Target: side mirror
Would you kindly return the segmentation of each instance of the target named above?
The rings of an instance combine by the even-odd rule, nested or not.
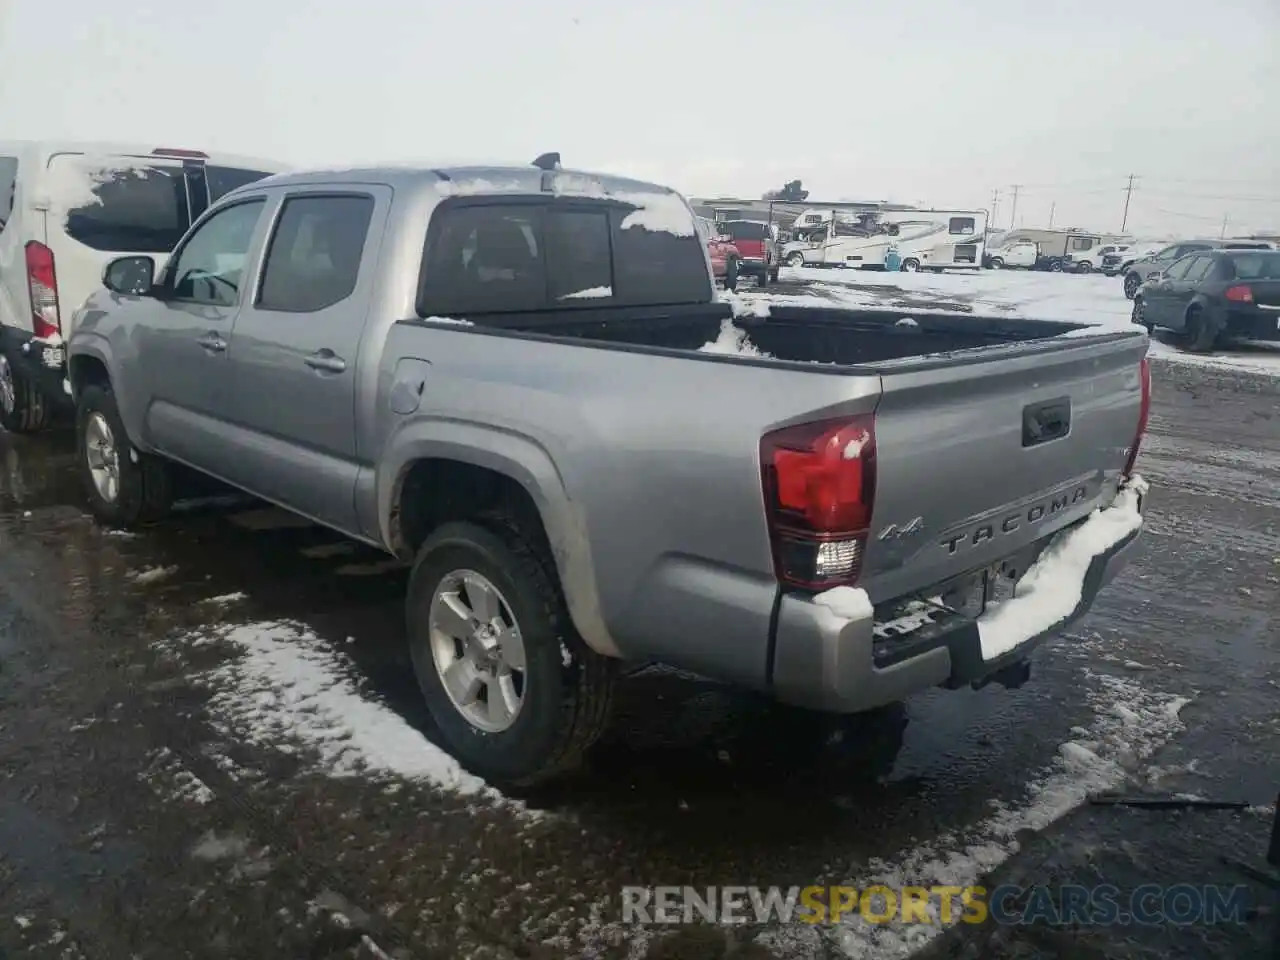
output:
[[[149,256],[128,256],[112,260],[104,270],[103,285],[109,290],[115,293],[128,296],[142,296],[150,293],[154,285],[155,261]]]
[[[1149,275],[1146,282],[1153,282],[1158,281],[1164,278],[1164,273],[1159,271],[1158,271]]]

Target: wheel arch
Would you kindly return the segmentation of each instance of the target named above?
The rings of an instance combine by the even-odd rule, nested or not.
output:
[[[485,426],[454,421],[423,421],[409,426],[390,441],[377,480],[378,520],[382,542],[396,555],[410,560],[426,537],[443,522],[472,518],[497,505],[509,510],[541,540],[553,562],[575,628],[592,650],[607,656],[620,656],[619,648],[608,631],[601,613],[585,519],[580,506],[569,497],[564,481],[549,453],[531,438]]]

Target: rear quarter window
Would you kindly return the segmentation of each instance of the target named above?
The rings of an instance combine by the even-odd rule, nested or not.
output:
[[[16,157],[0,156],[0,232],[2,232],[11,217],[15,199],[18,162]]]
[[[703,241],[695,229],[684,235],[623,224],[632,208],[618,203],[573,201],[563,203],[484,203],[440,206],[433,217],[425,248],[418,306],[420,315],[449,317],[575,309],[624,304],[634,306],[700,303],[712,299]]]
[[[190,225],[190,208],[185,176],[180,165],[110,164],[71,155],[53,157],[50,168],[51,213],[62,216],[66,235],[93,249],[108,252],[167,253],[175,247]]]
[[[1280,253],[1267,250],[1255,253],[1239,254],[1224,258],[1225,275],[1224,279],[1255,280],[1280,280]]]

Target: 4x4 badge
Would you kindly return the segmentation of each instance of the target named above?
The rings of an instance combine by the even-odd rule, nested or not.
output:
[[[903,525],[891,524],[883,529],[877,536],[878,541],[896,540],[903,537],[915,535],[924,529],[923,517],[918,516]]]

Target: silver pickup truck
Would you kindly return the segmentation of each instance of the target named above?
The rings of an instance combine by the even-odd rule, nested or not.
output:
[[[1085,611],[1140,532],[1145,484],[1132,472],[1150,400],[1145,331],[1099,332],[1066,323],[779,306],[737,312],[717,299],[705,250],[686,200],[661,186],[565,171],[545,164],[497,169],[372,169],[274,176],[232,192],[196,222],[157,275],[149,258],[122,258],[106,267],[104,286],[76,316],[69,349],[80,467],[94,514],[111,526],[156,522],[171,503],[171,464],[184,464],[413,563],[407,601],[408,634],[418,681],[445,744],[472,769],[501,783],[530,784],[570,769],[601,730],[622,665],[661,663],[764,692],[802,709],[856,713],[930,688],[1022,680],[1030,648]]]

